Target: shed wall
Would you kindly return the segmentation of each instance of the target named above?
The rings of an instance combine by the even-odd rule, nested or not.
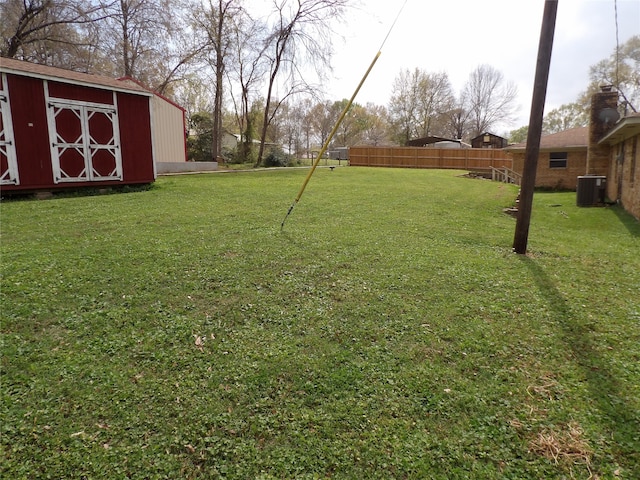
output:
[[[62,83],[48,80],[49,95],[53,97],[74,100],[104,104],[113,105],[113,96],[112,91],[71,84]]]
[[[50,186],[53,181],[53,175],[48,134],[46,107],[42,80],[28,77],[19,77],[12,75],[7,75],[8,89],[11,101],[11,110],[17,161],[20,180],[20,185],[16,186],[11,185],[3,186],[5,190],[20,189],[26,186],[33,188],[40,188]]]
[[[27,76],[7,74],[7,89],[9,93],[17,162],[20,181],[19,185],[2,185],[2,191],[31,191],[41,189],[54,189],[147,183],[154,181],[155,173],[152,143],[149,96],[117,92],[118,123],[120,131],[120,142],[123,175],[121,180],[78,181],[55,184],[51,153],[51,142],[48,127],[44,80]],[[49,95],[58,98],[113,105],[114,95],[112,90],[82,86],[49,80],[47,83]]]
[[[117,95],[121,144],[122,150],[124,183],[145,183],[152,182],[155,178],[154,162],[152,142],[150,110],[150,102],[148,97],[119,93]]]
[[[183,110],[170,103],[155,94],[152,101],[152,109],[154,136],[154,145],[156,162],[182,162],[186,161],[186,144],[184,114]]]

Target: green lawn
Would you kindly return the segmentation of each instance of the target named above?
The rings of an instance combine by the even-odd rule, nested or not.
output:
[[[527,257],[511,254],[515,220],[501,211],[512,204],[518,191],[512,186],[458,177],[461,172],[346,167],[318,170],[282,232],[279,227],[307,172],[291,170],[162,177],[146,192],[1,203],[1,477],[9,479],[321,478],[640,479],[640,224],[617,207],[577,209],[574,193],[536,193]]]

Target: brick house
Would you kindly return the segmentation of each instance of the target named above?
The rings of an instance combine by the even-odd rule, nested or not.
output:
[[[622,118],[600,141],[600,144],[607,147],[609,152],[609,163],[607,189],[607,195],[610,200],[620,203],[636,218],[640,220],[640,114],[636,114]]]
[[[577,186],[577,177],[586,173],[587,164],[588,142],[589,131],[588,127],[579,127],[554,134],[544,136],[541,138],[536,177],[536,187],[575,190]],[[509,146],[505,150],[511,152],[513,157],[513,170],[521,174],[524,169],[524,163],[526,148],[526,142]]]
[[[603,87],[602,91],[592,95],[589,126],[576,128],[541,137],[536,177],[536,187],[576,190],[579,176],[594,175],[607,177],[606,188],[606,195],[609,200],[618,202],[631,214],[640,220],[640,115],[636,114],[624,117],[618,121],[618,93],[610,87]],[[504,148],[513,155],[513,171],[523,174],[526,143],[520,143]]]

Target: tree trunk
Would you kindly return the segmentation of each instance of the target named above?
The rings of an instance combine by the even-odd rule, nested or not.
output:
[[[254,166],[255,168],[259,167],[262,163],[264,152],[265,143],[269,120],[269,111],[271,103],[271,95],[273,84],[273,82],[270,82],[264,111],[262,129],[261,128],[260,142],[258,154],[256,162]]]
[[[223,5],[223,1],[219,0],[218,5],[218,16],[215,35],[215,61],[216,81],[214,97],[213,127],[212,144],[212,161],[216,161],[220,155],[221,151],[222,129],[222,114],[223,92],[224,70],[224,60],[223,41],[224,25],[227,8],[229,4]]]
[[[132,77],[132,68],[130,56],[129,33],[129,27],[128,22],[129,16],[128,5],[125,1],[121,1],[121,10],[123,22],[122,25],[123,41],[122,45],[123,65],[123,73],[125,77]]]

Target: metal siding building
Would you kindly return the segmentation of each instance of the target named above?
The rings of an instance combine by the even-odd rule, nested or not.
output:
[[[187,162],[186,128],[185,109],[166,97],[150,90],[134,79],[127,77],[119,79],[129,84],[140,86],[153,94],[151,111],[155,159],[156,163],[164,163]]]
[[[152,114],[154,133],[154,146],[156,154],[156,162],[186,162],[186,125],[184,109],[162,96],[154,94]]]
[[[114,79],[75,72],[4,58],[0,60],[0,120],[0,185],[3,192],[26,192],[38,190],[57,190],[67,188],[106,186],[149,183],[155,181],[155,173],[152,140],[150,102],[151,94],[140,87],[124,84]]]

